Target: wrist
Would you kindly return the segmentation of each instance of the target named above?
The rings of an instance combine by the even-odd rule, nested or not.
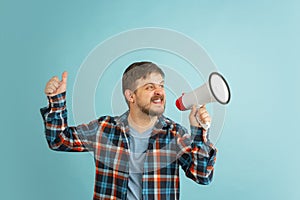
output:
[[[191,135],[202,135],[205,130],[203,129],[204,128],[198,125],[196,126],[190,125]]]
[[[61,108],[65,107],[66,103],[66,92],[64,92],[59,94],[58,94],[54,96],[47,96],[49,102],[49,106],[52,108]]]

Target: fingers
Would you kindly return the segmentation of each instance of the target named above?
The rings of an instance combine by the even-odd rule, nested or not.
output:
[[[62,93],[66,91],[67,81],[68,73],[66,71],[62,73],[62,77],[61,82],[57,76],[52,77],[47,83],[44,91],[47,96],[54,96],[58,94]]]
[[[189,114],[190,125],[195,126],[202,127],[202,124],[209,124],[211,123],[211,119],[209,114],[207,110],[206,109],[205,105],[204,105],[199,108],[198,107],[194,105],[191,109],[190,116]]]
[[[48,81],[58,81],[59,83],[59,79],[58,76],[54,76]]]
[[[55,76],[51,78],[47,83],[44,91],[46,95],[51,96],[51,94],[54,94],[60,86],[61,84],[59,78],[56,76]]]
[[[210,115],[209,114],[207,110],[206,109],[205,105],[204,105],[200,107],[197,114],[198,114],[199,119],[204,123],[210,123],[211,121]]]

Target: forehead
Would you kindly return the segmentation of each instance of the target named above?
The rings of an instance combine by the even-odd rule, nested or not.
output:
[[[138,88],[144,85],[149,83],[160,84],[164,83],[164,80],[161,74],[157,73],[151,73],[145,78],[141,78],[136,81],[136,88]]]

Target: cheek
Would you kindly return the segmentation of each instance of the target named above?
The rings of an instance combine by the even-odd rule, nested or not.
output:
[[[137,96],[137,100],[141,102],[149,102],[152,97],[152,95],[148,93],[143,93],[145,94],[141,94]]]
[[[165,100],[166,98],[166,94],[164,90],[162,93],[161,93],[164,98]]]

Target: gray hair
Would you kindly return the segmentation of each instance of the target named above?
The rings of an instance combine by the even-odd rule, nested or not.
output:
[[[124,71],[122,79],[122,91],[124,95],[124,93],[126,89],[129,89],[133,91],[136,89],[136,81],[141,78],[145,79],[149,75],[152,73],[159,73],[164,79],[165,75],[161,68],[160,68],[155,64],[151,62],[144,61],[142,62],[136,62],[127,67],[128,68]]]

